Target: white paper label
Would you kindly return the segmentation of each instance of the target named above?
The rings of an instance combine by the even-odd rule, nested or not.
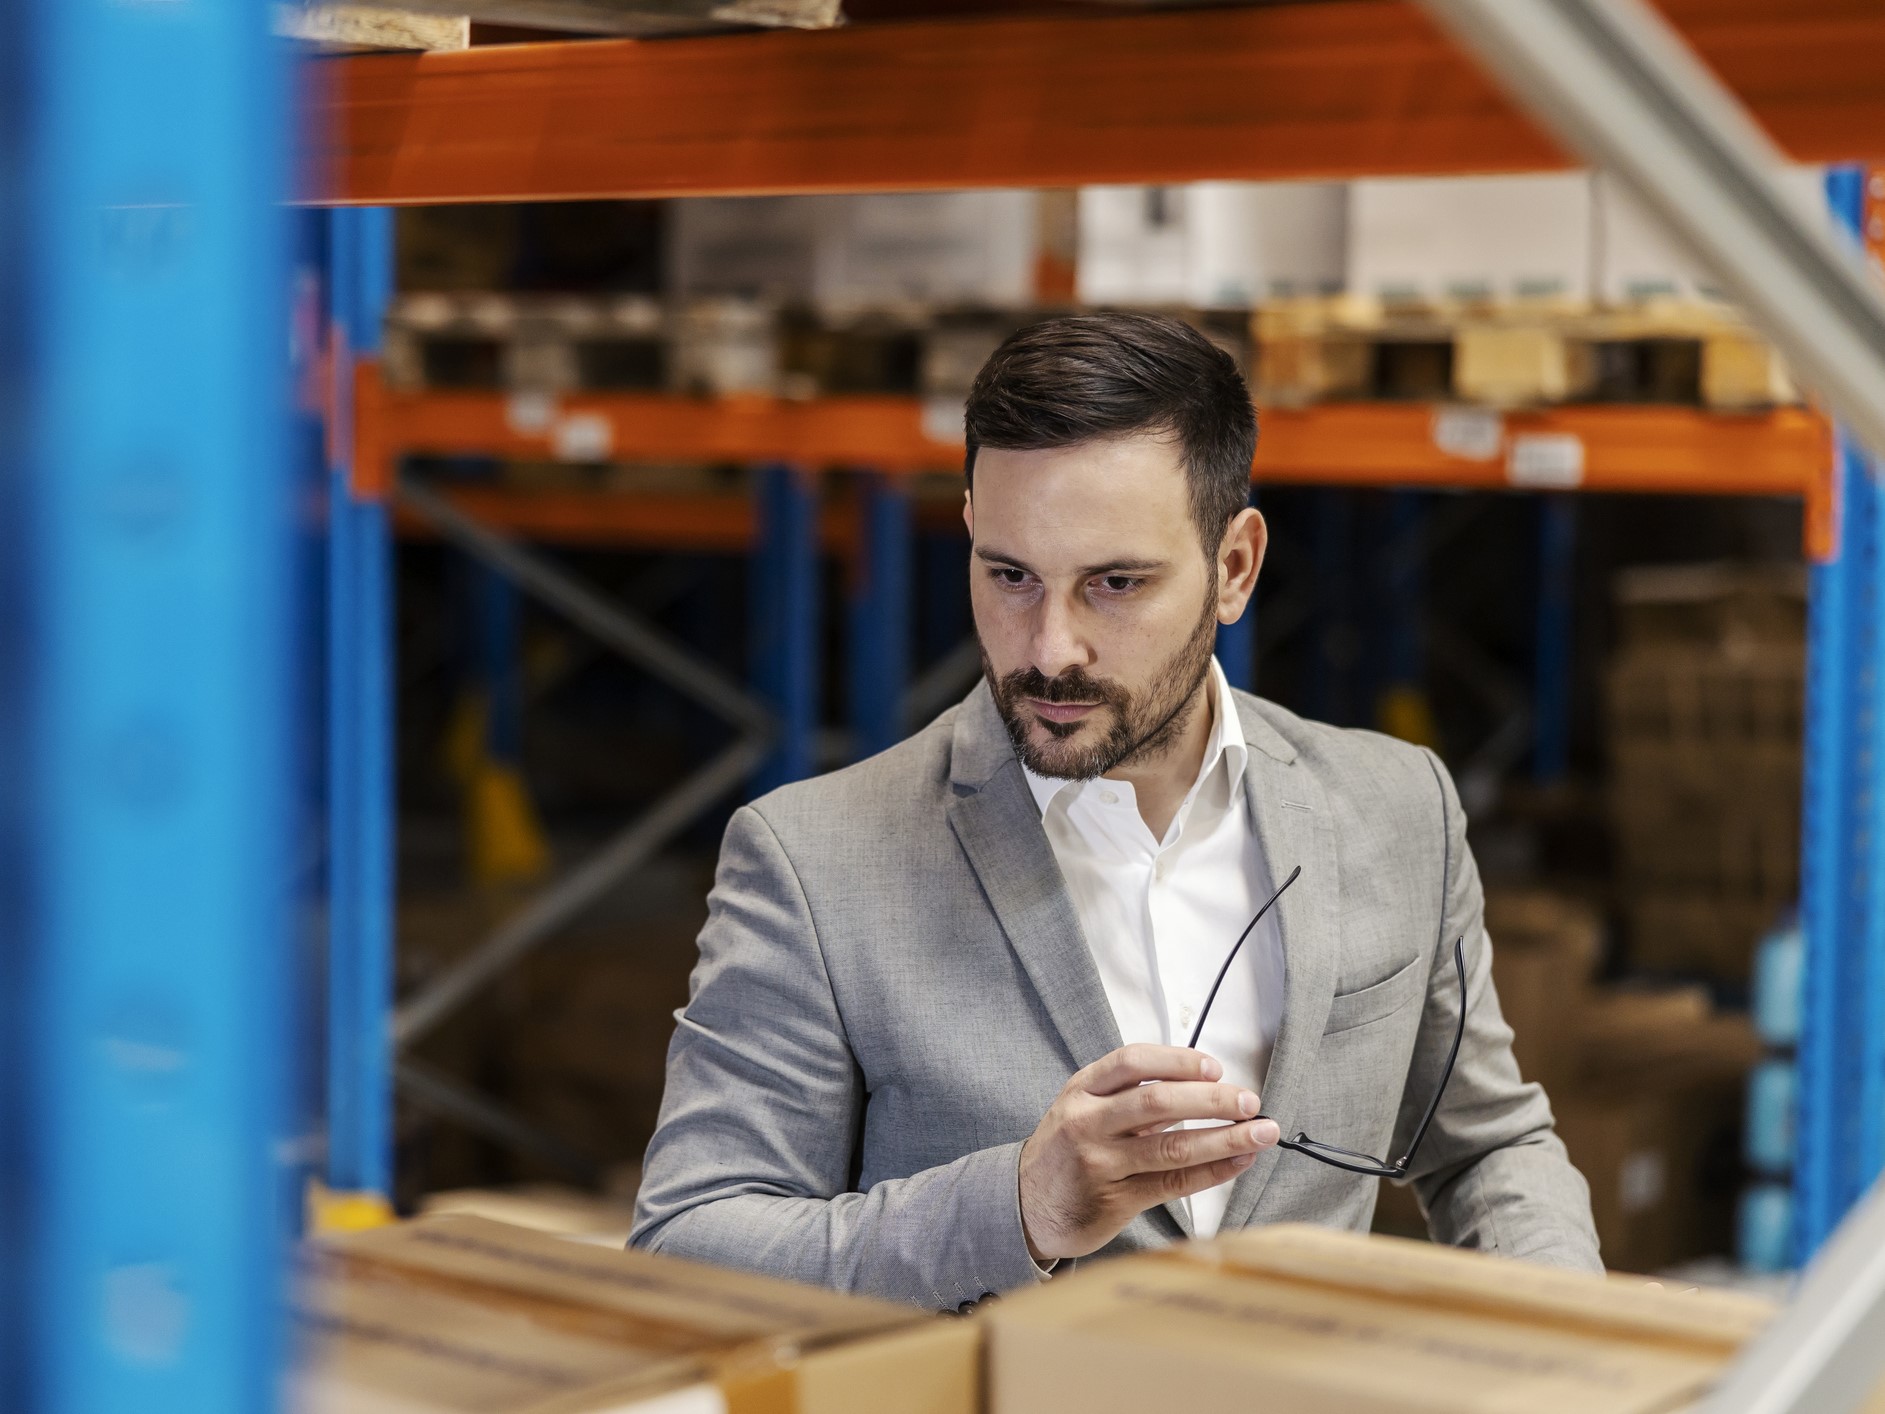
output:
[[[1637,1213],[1653,1207],[1663,1198],[1666,1184],[1665,1166],[1661,1153],[1653,1150],[1634,1153],[1627,1157],[1619,1170],[1619,1202],[1625,1213]]]
[[[727,1405],[724,1393],[715,1385],[695,1385],[666,1394],[615,1405],[599,1406],[595,1414],[727,1414]]]
[[[964,420],[965,416],[965,403],[962,399],[945,398],[927,398],[922,405],[921,426],[923,436],[932,441],[946,443],[963,444],[965,440]]]
[[[1507,461],[1508,480],[1512,485],[1537,489],[1574,489],[1582,483],[1584,476],[1584,444],[1575,434],[1551,433],[1547,434],[1523,434],[1511,438]]]
[[[1443,453],[1475,461],[1490,461],[1498,455],[1504,444],[1504,424],[1502,416],[1495,411],[1479,408],[1443,407],[1435,411],[1432,424],[1433,445]]]
[[[506,403],[506,422],[512,432],[522,435],[538,434],[550,429],[554,416],[556,403],[550,395],[540,392],[520,392],[509,397]]]
[[[606,416],[596,413],[577,413],[561,418],[555,425],[552,438],[553,453],[561,461],[599,461],[607,458],[612,448],[612,425]]]

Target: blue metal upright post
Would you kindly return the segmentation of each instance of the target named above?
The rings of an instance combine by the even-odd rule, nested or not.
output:
[[[778,738],[773,752],[754,780],[755,794],[809,776],[816,770],[816,740],[819,724],[821,660],[818,517],[815,485],[795,467],[775,463],[758,469],[756,491],[759,507],[760,539],[753,561],[751,587],[753,670],[760,696],[778,713]]]
[[[328,1185],[336,1190],[390,1197],[392,1181],[390,1016],[392,1003],[393,897],[392,587],[390,521],[384,498],[363,492],[353,461],[352,374],[356,357],[378,351],[392,277],[392,213],[383,207],[330,211],[330,333],[335,373],[330,441],[328,659],[330,920],[327,1031]]]
[[[912,520],[910,495],[906,482],[876,473],[859,477],[861,551],[850,586],[846,672],[854,758],[862,759],[895,745],[903,737],[902,700],[910,673],[912,621]]]
[[[1542,495],[1539,500],[1539,547],[1533,683],[1533,776],[1542,784],[1561,782],[1568,770],[1575,557],[1577,509],[1573,495]]]
[[[32,573],[27,729],[32,751],[32,1072],[39,1084],[33,1177],[31,1408],[41,1414],[247,1414],[276,1404],[282,1351],[283,1182],[292,896],[293,460],[287,433],[288,72],[263,8],[243,0],[166,4],[40,0],[5,43],[28,45],[34,129],[27,190],[33,366],[25,389]]]
[[[1885,1165],[1885,729],[1885,681],[1881,681],[1881,632],[1885,630],[1885,504],[1873,462],[1843,437],[1837,453],[1837,538],[1834,556],[1811,571],[1802,840],[1802,924],[1806,943],[1805,998],[1799,1056],[1798,1151],[1794,1180],[1796,1259],[1806,1261]],[[1843,224],[1857,232],[1864,216],[1864,170],[1836,168],[1827,178],[1828,199]]]

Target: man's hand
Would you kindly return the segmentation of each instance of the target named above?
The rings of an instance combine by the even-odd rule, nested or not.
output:
[[[1022,1148],[1019,1164],[1020,1211],[1030,1252],[1038,1262],[1085,1256],[1106,1244],[1135,1216],[1150,1207],[1212,1188],[1237,1176],[1280,1137],[1275,1121],[1253,1119],[1260,1106],[1257,1093],[1218,1082],[1224,1071],[1217,1060],[1191,1049],[1135,1043],[1116,1050],[1073,1075]],[[1215,1127],[1194,1129],[1172,1128],[1188,1120],[1230,1121]]]

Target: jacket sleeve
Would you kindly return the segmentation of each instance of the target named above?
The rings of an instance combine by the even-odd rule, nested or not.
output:
[[[1446,844],[1442,917],[1420,1035],[1396,1125],[1396,1143],[1407,1143],[1441,1079],[1459,1015],[1460,989],[1453,953],[1455,940],[1463,938],[1467,983],[1466,1023],[1456,1068],[1409,1176],[1436,1241],[1557,1266],[1602,1270],[1586,1181],[1569,1161],[1541,1086],[1522,1081],[1511,1050],[1512,1032],[1503,1019],[1491,974],[1491,942],[1484,927],[1482,885],[1466,839],[1464,813],[1449,774],[1431,753],[1426,753],[1438,786]]]
[[[937,1309],[950,1309],[1042,1279],[1022,1233],[1018,1196],[1019,1143],[973,1152],[950,1163],[856,1191],[866,1092],[829,980],[815,924],[793,865],[770,823],[750,805],[734,814],[724,841],[687,1005],[676,1017],[659,1125],[646,1152],[631,1246]]]

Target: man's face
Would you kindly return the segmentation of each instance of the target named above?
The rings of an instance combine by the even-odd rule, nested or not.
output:
[[[1177,444],[1160,436],[1136,435],[1042,451],[980,450],[966,519],[972,536],[971,598],[986,674],[1016,750],[1030,770],[1049,777],[1083,779],[1154,758],[1177,741],[1196,706],[1213,647],[1219,604],[1216,557],[1205,557],[1190,510],[1186,477]]]

